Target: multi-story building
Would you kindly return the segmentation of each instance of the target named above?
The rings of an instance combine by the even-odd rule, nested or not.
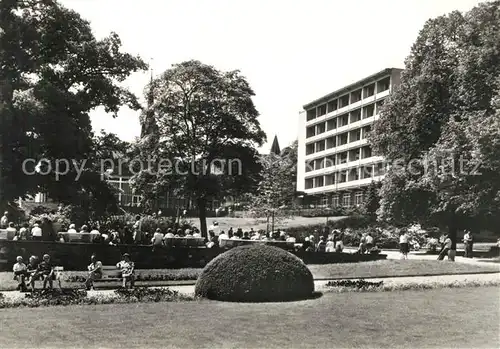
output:
[[[304,111],[300,113],[299,122],[297,181],[297,191],[305,193],[304,204],[332,207],[337,206],[352,207],[350,206],[362,204],[366,187],[373,181],[380,181],[384,176],[386,169],[383,158],[374,154],[367,140],[372,124],[378,119],[380,109],[387,97],[400,82],[401,69],[388,68],[304,105]]]

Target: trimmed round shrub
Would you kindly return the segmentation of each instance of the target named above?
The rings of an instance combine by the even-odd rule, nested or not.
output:
[[[198,278],[195,288],[195,295],[214,300],[241,302],[274,302],[298,300],[312,297],[314,290],[314,282],[312,274],[305,264],[296,256],[280,248],[266,245],[262,244],[236,247],[218,256],[208,263]]]

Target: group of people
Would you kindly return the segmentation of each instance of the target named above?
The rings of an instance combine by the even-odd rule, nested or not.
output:
[[[361,233],[359,234],[359,238],[360,242],[358,248],[357,253],[361,254],[368,253],[369,253],[376,247],[374,238],[372,237],[371,233],[367,232],[368,233]]]
[[[54,270],[49,255],[45,254],[43,257],[41,262],[38,262],[38,258],[35,256],[30,256],[28,264],[25,264],[22,256],[17,256],[16,261],[13,267],[14,280],[18,281],[17,290],[24,292],[28,291],[27,283],[32,291],[35,289],[35,281],[39,280],[43,280],[43,288],[45,289],[48,285],[51,289],[53,286],[53,281],[55,278]]]
[[[49,288],[53,289],[53,282],[56,278],[55,269],[51,261],[50,255],[44,254],[41,263],[36,256],[30,256],[28,264],[25,264],[22,256],[17,256],[13,269],[14,280],[18,282],[17,290],[23,292],[34,291],[35,287],[35,283],[38,279],[43,281],[43,289]],[[125,253],[122,257],[122,260],[116,264],[116,268],[121,271],[122,285],[125,289],[129,283],[132,288],[135,281],[135,266],[131,259],[129,254]],[[88,290],[93,289],[94,281],[102,278],[103,274],[103,267],[102,262],[98,260],[94,253],[91,257],[91,262],[88,266],[88,276],[84,284]]]
[[[472,232],[469,230],[465,230],[465,232],[462,241],[464,244],[464,258],[473,258],[473,245],[474,241]],[[445,256],[448,256],[448,259],[450,259],[449,255],[449,251],[451,250],[452,245],[452,241],[449,235],[447,234],[442,236],[440,240],[441,244],[441,249],[438,256],[438,260],[444,260]]]
[[[209,242],[206,246],[210,247],[219,245],[221,240],[242,240],[265,241],[272,241],[295,242],[295,239],[285,232],[278,229],[272,232],[267,232],[264,230],[260,230],[256,231],[252,228],[249,230],[244,231],[240,228],[236,229],[236,231],[231,227],[227,232],[223,231],[218,232],[217,229],[218,225],[216,221],[209,231]]]
[[[134,287],[135,279],[135,265],[127,252],[122,255],[122,260],[116,264],[116,268],[121,270],[122,287],[127,289],[127,285],[130,284],[130,287]],[[85,282],[86,290],[93,290],[95,281],[101,279],[103,276],[103,266],[102,262],[98,260],[96,255],[94,253],[91,257],[91,262],[88,266],[88,276]]]
[[[17,230],[15,223],[9,220],[9,213],[6,211],[0,219],[0,229],[5,229],[9,233],[13,234],[13,240],[17,241],[18,240],[35,240],[42,241],[42,232],[41,223],[34,223],[32,227],[27,223],[25,223]]]
[[[344,248],[344,232],[336,229],[335,229],[329,234],[319,235],[318,232],[319,231],[315,231],[315,234],[304,238],[304,242],[302,244],[302,250],[309,252],[342,252]],[[317,242],[315,242],[317,234],[319,237]]]
[[[436,250],[436,247],[440,245],[440,250],[438,254],[438,260],[444,260],[445,257],[448,256],[450,250],[452,246],[452,240],[448,234],[443,234],[439,240],[433,237],[428,240],[428,246],[430,250]],[[473,258],[473,245],[474,241],[472,232],[470,230],[466,230],[462,240],[464,244],[464,258]],[[400,238],[399,242],[402,259],[407,259],[410,251],[410,239],[406,231],[402,231],[400,234]]]

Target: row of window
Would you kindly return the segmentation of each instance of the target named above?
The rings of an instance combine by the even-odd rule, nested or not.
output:
[[[309,189],[338,184],[370,178],[383,175],[385,174],[385,166],[383,163],[379,163],[375,165],[370,165],[358,167],[340,171],[325,175],[322,175],[310,178],[305,179],[305,189]]]
[[[341,115],[337,116],[320,123],[307,127],[306,134],[306,138],[314,137],[315,136],[359,121],[373,116],[378,114],[382,106],[383,106],[384,100],[379,101],[368,105],[363,107]]]
[[[339,146],[358,141],[367,138],[371,130],[371,125],[367,125],[367,126],[350,131],[349,131],[324,139],[312,143],[306,144],[306,156],[314,153],[319,152]]]
[[[309,121],[341,108],[343,108],[349,105],[357,102],[365,98],[371,97],[376,93],[380,93],[389,89],[390,87],[390,77],[386,77],[374,83],[372,83],[362,88],[360,88],[352,92],[346,94],[338,98],[336,98],[328,102],[308,110],[307,111],[307,121]]]
[[[318,200],[318,205],[321,207],[336,207],[340,206],[347,207],[351,207],[353,204],[357,206],[363,204],[365,197],[364,192],[360,191],[355,193],[353,198],[352,193],[346,193],[338,195],[326,196],[323,197]]]
[[[325,168],[331,167],[342,164],[346,163],[349,161],[355,161],[372,157],[373,153],[370,146],[366,146],[357,148],[347,151],[320,158],[314,159],[309,160],[305,162],[305,171],[308,172]]]

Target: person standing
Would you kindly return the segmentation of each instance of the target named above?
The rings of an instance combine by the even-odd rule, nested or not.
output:
[[[408,259],[409,247],[408,236],[405,230],[400,233],[399,243],[400,247],[400,251],[402,259]]]
[[[444,240],[442,248],[438,257],[438,260],[444,260],[444,257],[447,256],[452,244],[451,239],[447,234],[444,238]]]
[[[134,244],[141,244],[143,239],[142,233],[139,229],[135,227],[134,229],[133,238]]]
[[[464,255],[465,258],[473,258],[473,237],[471,232],[467,230],[466,231],[466,232],[463,239],[465,252]]]
[[[366,246],[366,252],[369,253],[374,246],[374,239],[369,232],[368,232],[365,238]]]

